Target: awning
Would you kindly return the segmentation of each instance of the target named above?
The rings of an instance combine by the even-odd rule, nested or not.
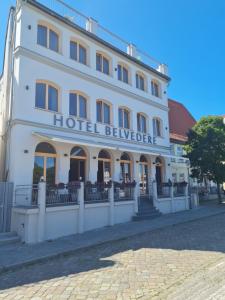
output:
[[[189,161],[189,159],[172,155],[168,154],[165,154],[161,152],[155,152],[149,151],[146,149],[136,149],[128,147],[119,147],[105,143],[100,142],[96,141],[94,142],[90,140],[91,141],[86,141],[82,139],[77,138],[75,139],[71,137],[67,137],[58,135],[47,134],[38,132],[32,132],[33,135],[45,140],[49,140],[49,141],[65,143],[70,144],[81,145],[95,147],[109,149],[124,151],[132,152],[142,154],[146,154],[150,155],[159,156],[177,159],[182,159],[185,161]]]
[[[76,139],[68,137],[56,135],[46,134],[45,133],[33,132],[33,135],[46,140],[46,139],[54,142],[58,142],[65,143],[88,146],[97,147],[108,149],[112,149],[116,150],[117,148],[117,147],[109,145],[110,144],[98,142],[97,141],[93,142],[91,140],[87,142],[87,141],[77,138]]]
[[[153,152],[146,150],[141,149],[137,149],[123,148],[119,147],[118,151],[119,150],[122,151],[135,152],[133,153],[147,154],[151,155],[164,157],[178,159],[183,159],[185,161],[189,161],[189,159],[187,158],[180,157],[168,154],[165,154],[161,152]]]

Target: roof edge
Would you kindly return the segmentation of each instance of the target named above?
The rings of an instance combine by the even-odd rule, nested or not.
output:
[[[148,70],[154,73],[158,76],[169,82],[171,79],[170,77],[160,72],[135,58],[129,55],[125,52],[116,47],[97,36],[87,31],[78,25],[65,18],[64,17],[35,0],[27,0],[27,3],[34,6],[35,7],[48,14],[71,27],[79,31],[89,37],[109,48],[135,63]]]

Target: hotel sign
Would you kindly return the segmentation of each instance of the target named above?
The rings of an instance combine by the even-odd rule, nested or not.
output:
[[[133,131],[128,129],[118,128],[111,126],[105,124],[93,123],[89,121],[79,119],[75,119],[71,117],[64,118],[62,115],[59,115],[55,114],[54,117],[53,122],[54,126],[65,127],[76,130],[81,131],[89,132],[89,133],[101,135],[120,139],[138,142],[146,144],[156,144],[156,138],[148,134]]]

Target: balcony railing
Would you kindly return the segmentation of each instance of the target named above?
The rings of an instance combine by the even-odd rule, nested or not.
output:
[[[83,29],[96,35],[97,37],[110,44],[129,55],[135,58],[141,62],[155,69],[164,75],[168,75],[168,70],[166,65],[160,62],[124,39],[115,34],[103,26],[93,19],[85,15],[70,5],[65,2],[67,1],[57,0],[39,0],[35,2],[42,4],[70,22],[77,25]]]
[[[46,189],[46,206],[53,206],[70,205],[74,205],[78,204],[78,190],[80,187],[80,182],[73,182],[66,184],[62,183],[52,186],[47,186]]]
[[[134,191],[136,184],[135,180],[134,182],[126,183],[124,183],[114,182],[114,200],[117,201],[130,201],[134,199]]]
[[[112,184],[111,182],[107,183],[97,183],[86,182],[84,188],[84,202],[88,204],[92,203],[96,203],[109,202],[109,191],[112,186]]]

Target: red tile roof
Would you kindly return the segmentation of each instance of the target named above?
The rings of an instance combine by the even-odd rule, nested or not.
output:
[[[170,99],[168,99],[169,113],[169,119],[170,135],[170,139],[177,140],[175,141],[183,142],[187,141],[187,132],[195,125],[196,121],[191,114],[183,104],[174,100]]]

